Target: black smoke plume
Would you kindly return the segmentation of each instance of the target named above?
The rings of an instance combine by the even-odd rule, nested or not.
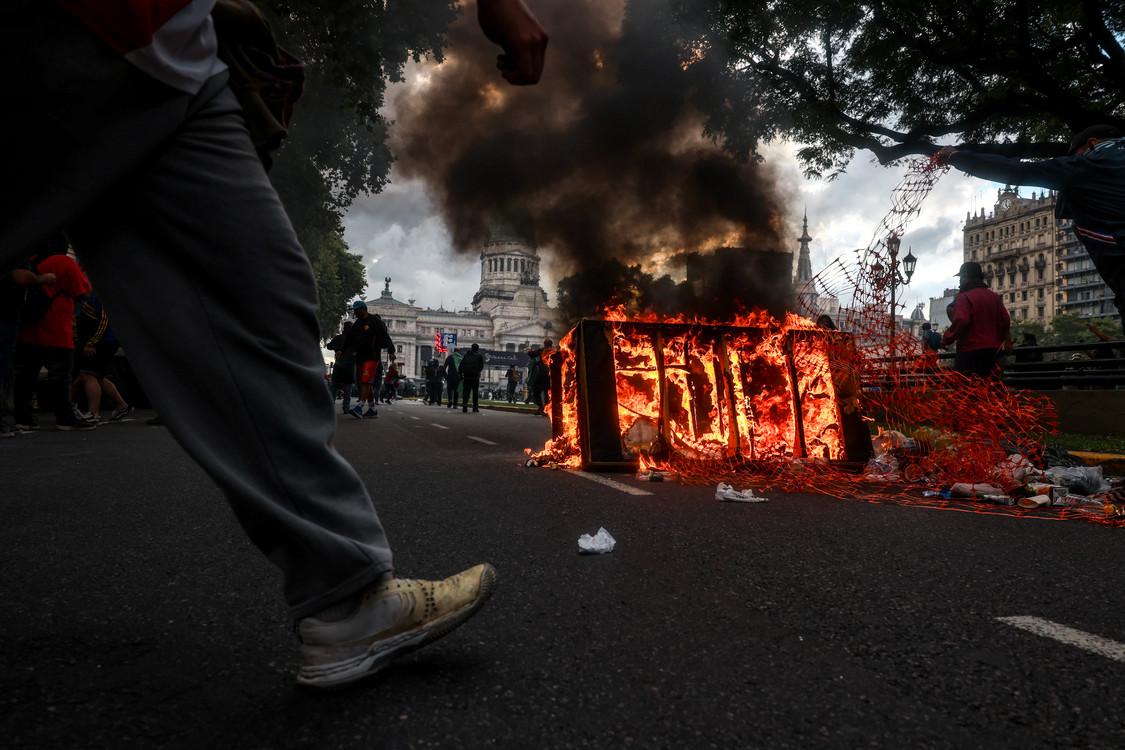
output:
[[[424,180],[441,209],[457,248],[473,253],[487,237],[489,221],[499,211],[517,210],[530,218],[538,245],[553,253],[556,271],[590,279],[610,259],[662,272],[677,255],[733,246],[771,250],[783,248],[776,183],[769,169],[753,159],[737,159],[703,136],[704,109],[713,108],[722,75],[713,62],[681,40],[693,37],[673,19],[670,0],[629,0],[625,3],[594,0],[528,0],[551,36],[545,75],[538,87],[510,88],[497,76],[495,52],[475,27],[475,7],[467,7],[450,32],[446,62],[428,71],[430,82],[396,98],[393,146],[400,175]]]

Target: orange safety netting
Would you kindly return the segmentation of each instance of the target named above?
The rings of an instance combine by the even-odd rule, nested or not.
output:
[[[1016,453],[1040,466],[1045,442],[1057,429],[1053,402],[1044,395],[1005,388],[1000,382],[962,374],[941,365],[907,326],[894,323],[890,305],[898,271],[897,242],[935,184],[948,168],[932,160],[916,160],[893,192],[891,209],[878,226],[868,247],[834,261],[796,294],[798,311],[781,322],[764,313],[747,314],[734,321],[667,318],[620,309],[607,310],[597,335],[606,337],[614,379],[596,387],[614,388],[622,455],[643,470],[666,471],[689,483],[743,482],[760,488],[970,512],[1056,519],[1079,518],[1114,525],[1125,525],[1121,510],[1113,504],[1088,503],[1030,510],[973,499],[943,499],[932,494],[956,482],[989,483],[1008,491],[1023,483],[1006,459]],[[580,431],[593,429],[589,412],[590,367],[578,353],[575,328],[551,354],[554,437],[533,458],[536,462],[576,468],[590,460]],[[856,462],[855,430],[845,446],[846,422],[860,419],[874,429],[874,456],[869,463]],[[823,312],[816,300],[839,300],[839,312],[832,316],[840,332],[827,331],[812,322]]]

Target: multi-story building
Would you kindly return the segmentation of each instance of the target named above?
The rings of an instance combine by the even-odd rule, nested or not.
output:
[[[1059,233],[1054,215],[1056,198],[1054,193],[1033,193],[1030,198],[1021,198],[1013,188],[1006,187],[999,191],[994,210],[986,215],[983,208],[978,215],[967,214],[964,229],[963,260],[980,262],[990,287],[1002,296],[1014,321],[1027,320],[1048,324],[1057,312],[1056,258]]]
[[[1056,273],[1061,282],[1058,294],[1057,312],[1078,315],[1084,317],[1117,316],[1118,312],[1114,302],[1114,294],[1098,273],[1084,246],[1071,228],[1071,222],[1060,223],[1057,232],[1057,248]]]
[[[991,213],[968,214],[964,228],[963,260],[981,262],[990,287],[1001,295],[1014,321],[1036,321],[1048,325],[1057,314],[1066,313],[1088,316],[1116,315],[1112,293],[1095,270],[1085,248],[1072,231],[1070,222],[1055,220],[1056,196],[1054,192],[1032,193],[1030,198],[1021,198],[1013,188],[1006,187],[998,191],[997,201]]]

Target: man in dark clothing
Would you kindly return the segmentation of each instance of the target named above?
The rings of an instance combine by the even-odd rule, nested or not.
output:
[[[1037,338],[1034,334],[1027,332],[1022,334],[1020,343],[1014,347],[1015,363],[1032,363],[1043,362],[1043,353],[1038,351],[1027,351],[1038,346]]]
[[[959,270],[960,290],[952,305],[951,323],[942,338],[942,345],[947,346],[956,342],[957,350],[954,367],[960,372],[987,378],[999,378],[1001,374],[998,359],[999,353],[1009,340],[1010,317],[999,295],[987,288],[980,263],[966,261]]]
[[[328,342],[326,348],[336,353],[330,382],[330,386],[334,399],[337,392],[342,392],[341,408],[344,415],[350,412],[351,392],[355,379],[355,358],[354,351],[343,346],[354,323],[347,320],[343,325],[342,331]]]
[[[428,404],[435,404],[441,407],[442,399],[442,368],[436,358],[431,360],[427,364],[424,371],[424,375],[426,380],[426,400]]]
[[[474,414],[479,412],[478,403],[480,378],[484,368],[484,358],[479,351],[479,345],[475,343],[471,346],[470,351],[463,356],[459,369],[462,381],[463,397],[462,408],[463,412],[468,412],[468,403],[471,395]]]
[[[516,368],[513,364],[506,373],[507,385],[507,402],[513,405],[516,401],[516,392],[519,380],[519,375]]]
[[[356,373],[359,384],[359,402],[348,413],[357,418],[370,418],[378,415],[375,403],[381,384],[380,352],[385,348],[393,362],[395,355],[395,347],[384,324],[379,316],[370,314],[365,302],[358,300],[352,304],[356,319],[341,344],[346,349],[354,352]],[[366,412],[362,411],[364,402],[368,405]]]
[[[1027,161],[995,155],[983,154],[947,147],[938,151],[937,158],[973,176],[1007,184],[1035,186],[1057,190],[1056,219],[1072,219],[1074,231],[1084,245],[1096,269],[1115,294],[1115,303],[1120,314],[1125,308],[1125,139],[1116,127],[1098,124],[1080,132],[1072,139],[1068,156],[1036,161]]]
[[[447,392],[448,408],[453,409],[457,408],[458,398],[458,391],[461,379],[457,361],[452,351],[447,357],[444,364],[444,372]]]

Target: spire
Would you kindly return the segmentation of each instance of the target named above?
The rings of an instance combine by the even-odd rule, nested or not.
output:
[[[796,285],[811,281],[813,276],[811,265],[811,254],[809,244],[812,239],[808,232],[807,211],[806,207],[803,219],[802,235],[798,239],[800,244],[799,249]]]

